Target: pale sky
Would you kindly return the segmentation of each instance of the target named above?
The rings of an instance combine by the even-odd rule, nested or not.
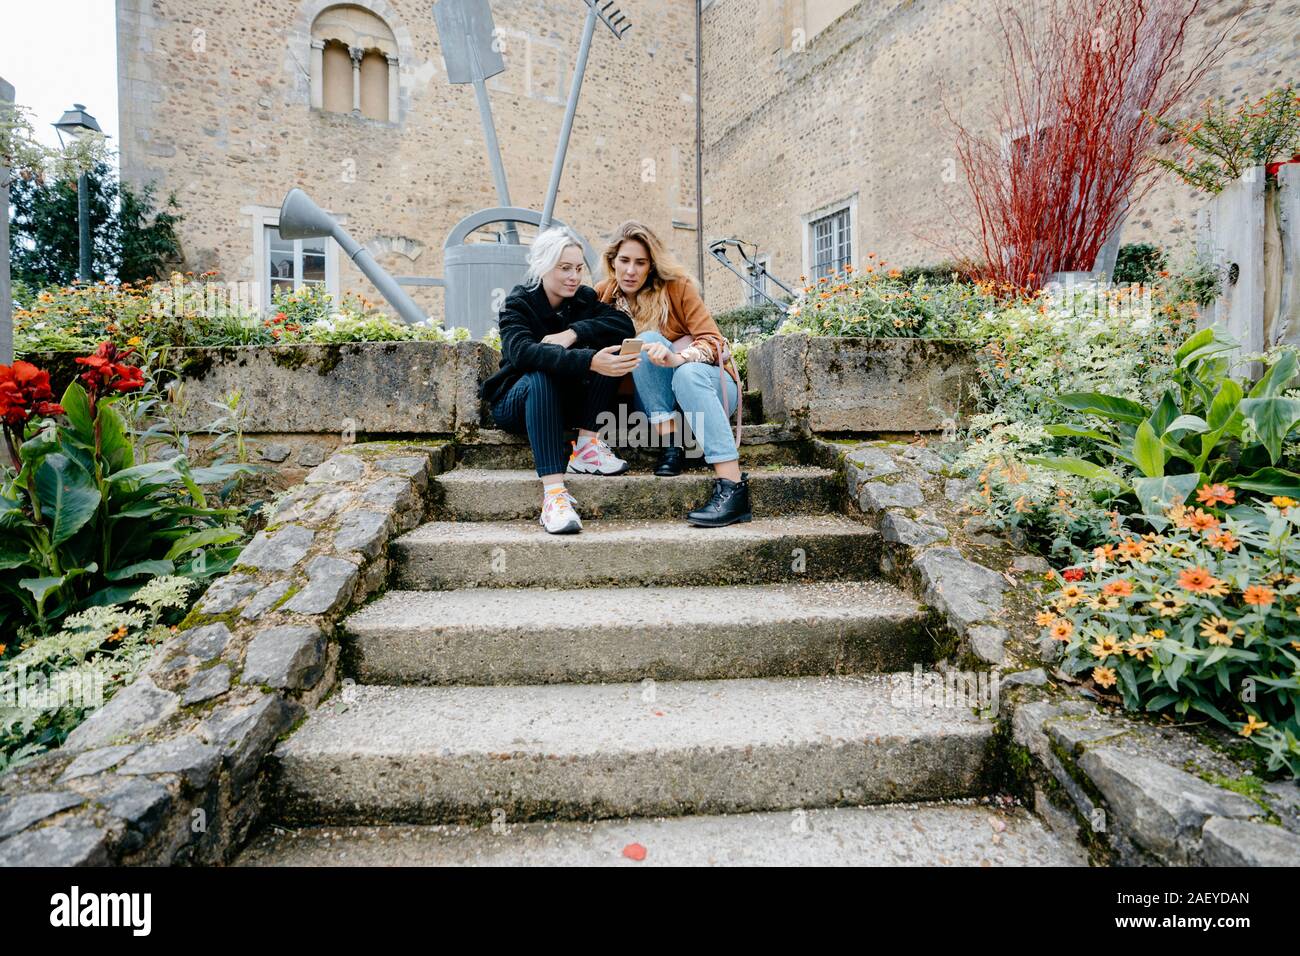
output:
[[[57,147],[58,137],[52,125],[75,102],[83,103],[109,138],[109,147],[118,147],[115,0],[0,0],[0,76],[15,87],[17,102],[33,111],[30,117],[41,141]]]

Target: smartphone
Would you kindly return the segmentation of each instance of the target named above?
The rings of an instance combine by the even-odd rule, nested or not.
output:
[[[639,354],[644,344],[643,341],[637,338],[628,338],[623,340],[620,352],[623,356]]]

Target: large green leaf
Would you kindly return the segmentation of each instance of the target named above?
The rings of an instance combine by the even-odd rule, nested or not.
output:
[[[90,475],[63,454],[56,453],[47,456],[38,468],[35,476],[37,492],[40,497],[43,517],[52,523],[51,542],[56,548],[77,533],[94,515],[101,501],[101,495]]]
[[[1050,424],[1043,427],[1045,432],[1055,437],[1063,437],[1084,438],[1108,445],[1113,445],[1114,443],[1111,437],[1097,430],[1062,424]]]
[[[1199,485],[1202,477],[1198,472],[1183,475],[1134,479],[1133,488],[1147,518],[1162,527],[1168,522],[1162,517],[1164,512],[1174,505],[1183,503]]]
[[[1300,499],[1300,475],[1286,470],[1271,467],[1260,469],[1248,476],[1231,479],[1227,482],[1230,486],[1271,496],[1284,496]]]
[[[105,575],[106,579],[112,581],[122,581],[143,574],[154,576],[172,575],[175,570],[173,562],[166,560],[147,560],[132,564],[128,566],[108,571]]]
[[[114,486],[125,486],[135,483],[146,483],[155,487],[167,484],[180,478],[173,459],[142,463],[114,473],[108,477],[108,481]]]
[[[1250,398],[1255,399],[1276,397],[1286,390],[1297,371],[1297,357],[1294,351],[1281,351],[1278,360],[1273,364],[1250,392]]]
[[[1210,357],[1237,349],[1239,345],[1235,340],[1221,333],[1218,329],[1211,327],[1191,335],[1174,354],[1174,361],[1180,369],[1185,369]],[[1215,372],[1221,375],[1221,370],[1216,367]]]
[[[0,570],[8,570],[24,566],[28,564],[30,560],[30,551],[26,549],[21,550],[7,547],[0,550]]]
[[[244,536],[242,530],[237,528],[213,528],[187,535],[174,542],[165,557],[170,560],[190,551],[199,549],[214,544],[222,544],[237,540]]]
[[[1165,456],[1164,449],[1150,421],[1143,421],[1138,427],[1134,441],[1134,459],[1146,477],[1155,478],[1163,476]]]
[[[1147,410],[1138,403],[1124,398],[1097,393],[1068,393],[1057,396],[1056,401],[1068,409],[1135,425],[1149,417]]]
[[[1172,392],[1167,390],[1149,418],[1150,425],[1156,436],[1163,436],[1170,427],[1172,422],[1179,417],[1179,408]]]
[[[1194,415],[1180,415],[1171,422],[1166,430],[1166,434],[1181,432],[1202,433],[1209,430],[1210,426],[1202,417]]]
[[[1245,399],[1240,404],[1245,418],[1249,421],[1270,455],[1271,462],[1276,464],[1281,454],[1282,447],[1289,433],[1300,421],[1300,400],[1279,397]]]
[[[1025,459],[1028,463],[1055,470],[1070,473],[1081,477],[1114,485],[1123,488],[1127,484],[1120,478],[1101,466],[1085,460],[1072,457],[1056,457],[1050,458],[1032,457]]]
[[[134,451],[127,433],[127,427],[119,412],[108,402],[99,402],[97,414],[97,423],[100,430],[100,450],[102,456],[109,466],[108,470],[109,474],[124,470],[134,465]]]
[[[93,411],[90,406],[88,395],[80,383],[74,380],[65,390],[61,402],[71,427],[71,431],[83,440],[93,445]]]
[[[47,596],[65,583],[66,576],[52,577],[26,578],[19,581],[20,586],[32,594],[38,605],[42,605]]]

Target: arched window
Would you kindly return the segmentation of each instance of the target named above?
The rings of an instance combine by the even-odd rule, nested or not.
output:
[[[360,6],[345,4],[327,8],[318,15],[312,26],[311,102],[314,108],[330,112],[345,113],[382,122],[397,123],[398,85],[398,48],[393,33],[384,20]]]

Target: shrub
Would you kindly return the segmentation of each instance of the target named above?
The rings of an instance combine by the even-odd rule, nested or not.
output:
[[[1230,113],[1224,100],[1207,107],[1202,117],[1175,121],[1153,116],[1151,122],[1168,133],[1174,144],[1172,157],[1160,157],[1157,162],[1191,186],[1210,193],[1218,193],[1229,183],[1242,177],[1250,167],[1261,165],[1268,167],[1300,156],[1300,93],[1290,85],[1272,91],[1253,103],[1243,103]]]
[[[1229,372],[1227,353],[1237,350],[1237,343],[1212,327],[1190,336],[1174,354],[1174,373],[1158,402],[1141,403],[1122,396],[1095,392],[1064,393],[1055,399],[1062,407],[1089,417],[1087,425],[1055,424],[1046,428],[1052,434],[1077,440],[1082,450],[1081,455],[1034,459],[1035,463],[1110,484],[1133,496],[1144,513],[1154,517],[1171,505],[1180,504],[1202,484],[1219,482],[1248,493],[1300,497],[1300,475],[1285,468],[1284,448],[1291,434],[1300,424],[1300,400],[1284,394],[1298,370],[1295,351],[1279,351],[1268,371],[1247,395]],[[1126,465],[1134,477],[1107,467],[1113,464]]]
[[[1066,644],[1063,668],[1069,674],[1087,674],[1101,690],[1116,688],[1126,708],[1153,711],[1171,710],[1181,718],[1195,710],[1232,729],[1259,746],[1270,770],[1286,769],[1300,778],[1300,630],[1296,625],[1300,592],[1300,508],[1294,499],[1279,496],[1258,507],[1236,504],[1233,490],[1224,485],[1206,485],[1198,492],[1196,508],[1178,505],[1163,514],[1169,530],[1140,536],[1117,531],[1097,552],[1087,572],[1074,572],[1037,618],[1049,636]]]
[[[63,743],[69,733],[94,709],[135,678],[150,660],[155,646],[177,629],[168,623],[184,613],[194,581],[185,578],[167,576],[155,578],[135,592],[130,602],[88,608],[65,618],[59,632],[39,638],[20,633],[18,639],[8,639],[9,646],[0,645],[0,771],[12,769]]]
[[[1146,243],[1124,244],[1119,248],[1111,281],[1118,285],[1154,283],[1165,268],[1168,257],[1158,246]]]
[[[867,267],[859,270],[850,265],[845,270],[804,286],[788,317],[777,330],[779,335],[799,330],[819,335],[881,337],[948,337],[956,335],[963,324],[997,305],[993,287],[987,283],[972,284],[951,282],[933,285],[923,277],[910,284],[904,281],[902,271],[890,268],[871,253]]]

